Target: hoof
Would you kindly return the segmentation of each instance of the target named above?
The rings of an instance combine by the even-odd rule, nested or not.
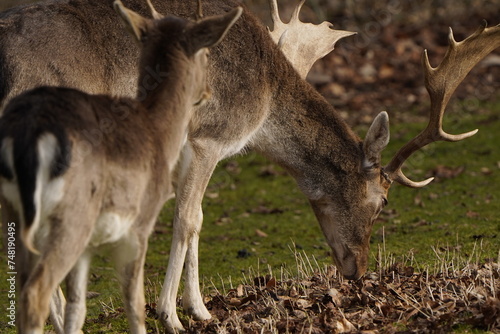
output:
[[[172,315],[167,314],[167,312],[161,312],[161,314],[159,314],[159,319],[165,329],[165,333],[168,334],[184,333],[186,331],[185,330],[176,313]]]

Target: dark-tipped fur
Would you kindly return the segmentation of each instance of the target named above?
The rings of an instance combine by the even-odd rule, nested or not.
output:
[[[11,76],[8,70],[8,66],[7,66],[4,52],[2,48],[0,46],[0,104],[1,106],[1,101],[3,101],[6,97],[10,89]],[[0,32],[1,34],[1,29]]]

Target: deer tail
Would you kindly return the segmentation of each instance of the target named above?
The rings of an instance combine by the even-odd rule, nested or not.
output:
[[[34,243],[34,237],[39,227],[44,203],[51,201],[50,197],[54,195],[45,190],[51,181],[65,172],[69,166],[70,156],[70,148],[67,137],[64,132],[45,132],[38,135],[33,131],[26,131],[26,133],[17,133],[10,137],[4,137],[1,141],[0,168],[0,175],[7,180],[6,184],[15,185],[10,188],[3,187],[4,196],[11,201],[20,214],[21,220],[21,229],[20,233],[21,239],[27,249],[36,254],[40,253]]]

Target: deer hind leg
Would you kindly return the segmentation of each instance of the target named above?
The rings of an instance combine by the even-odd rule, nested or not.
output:
[[[34,254],[30,254],[28,250],[25,249],[20,238],[20,218],[17,212],[9,202],[2,196],[0,196],[0,201],[2,224],[4,235],[4,247],[7,252],[9,245],[9,236],[12,235],[9,231],[9,227],[13,229],[14,235],[13,235],[15,250],[15,262],[18,268],[16,268],[18,273],[17,277],[18,291],[21,291],[28,278],[29,270],[36,262]],[[50,305],[50,319],[56,333],[59,334],[64,334],[64,310],[66,302],[61,289],[59,288],[52,297]]]
[[[119,241],[117,246],[114,250],[114,261],[121,285],[124,301],[125,308],[129,322],[130,329],[131,333],[138,334],[146,334],[145,321],[144,273],[144,265],[147,248],[148,235],[142,236],[130,232],[126,237]]]
[[[52,288],[57,286],[58,282],[54,284],[55,276],[61,276],[61,280],[64,275],[58,275],[60,271],[54,272],[49,269],[42,259],[34,269],[31,274],[32,274],[24,286],[21,294],[19,316],[19,333],[29,333],[33,334],[38,333],[43,333],[43,327],[45,320],[48,315],[49,304],[51,296]]]
[[[20,324],[22,333],[43,333],[43,326],[49,312],[49,307],[50,301],[56,289],[60,283],[66,276],[78,260],[86,247],[88,240],[89,231],[83,231],[74,227],[81,226],[86,226],[81,221],[71,225],[71,221],[67,219],[52,225],[51,233],[39,259],[29,276],[28,280],[22,289],[20,303]],[[73,220],[79,215],[73,215]],[[52,233],[54,229],[57,233]]]
[[[3,250],[6,255],[14,255],[13,260],[15,264],[15,270],[17,273],[17,277],[18,291],[20,291],[26,282],[29,274],[29,270],[34,262],[33,257],[23,245],[20,237],[21,229],[20,217],[18,213],[11,204],[11,203],[2,196],[0,196],[1,215],[3,235]],[[12,254],[12,247],[14,247],[14,253]]]
[[[88,276],[90,261],[90,256],[88,253],[84,253],[77,262],[66,278],[67,294],[67,302],[65,308],[64,333],[69,334],[76,333],[80,333],[84,323],[86,312],[86,297]],[[52,301],[53,301],[59,292],[63,298],[60,288],[53,294]]]
[[[61,287],[58,287],[56,291],[53,294],[50,303],[50,316],[49,314],[50,321],[56,333],[57,334],[65,334],[70,331],[64,329],[65,323],[76,323],[72,320],[69,320],[69,318],[65,318],[67,305],[66,300]],[[85,315],[86,311],[86,305],[85,303],[86,297],[85,293],[82,299],[78,299],[85,304],[83,304],[83,310],[82,314]],[[81,328],[83,324],[84,318],[83,316],[82,322],[79,326],[74,328]],[[76,333],[83,334],[82,330],[76,330]],[[70,309],[75,310],[75,307],[71,306]],[[70,284],[71,283],[67,283],[68,289]],[[88,277],[88,268],[87,271],[87,275],[86,280]],[[87,281],[85,281],[85,289],[86,285]],[[72,273],[68,274],[72,276]]]
[[[29,258],[26,253],[21,241],[20,234],[21,228],[19,215],[9,201],[0,195],[1,218],[3,237],[3,247],[2,251],[7,255],[14,256],[13,261],[15,264],[15,271],[19,274],[16,276],[19,292],[27,279],[29,264]],[[12,255],[12,247],[14,247],[14,251]]]
[[[201,205],[204,193],[217,162],[219,161],[217,151],[211,150],[206,147],[197,146],[194,150],[191,146],[192,144],[187,144],[184,148],[179,165],[179,170],[176,198],[176,211],[173,226],[174,230],[167,272],[158,304],[158,312],[161,321],[169,332],[183,331],[183,328],[176,313],[176,299],[186,253],[188,254],[187,265],[185,299],[182,305],[197,319],[207,319],[211,317],[203,302],[199,289],[197,260],[198,238],[202,223],[203,216]]]
[[[13,261],[15,264],[15,272],[17,272],[16,279],[17,291],[19,295],[25,286],[31,272],[31,268],[36,264],[38,257],[34,254],[29,252],[24,246],[20,237],[21,227],[20,218],[18,212],[11,204],[11,203],[2,196],[0,196],[1,213],[3,234],[4,238],[3,243],[6,256],[9,249],[14,246],[15,251]],[[21,320],[21,311],[18,307],[18,316],[16,319],[20,334],[25,332],[22,329],[23,324]],[[63,333],[62,328],[61,330],[59,334]]]

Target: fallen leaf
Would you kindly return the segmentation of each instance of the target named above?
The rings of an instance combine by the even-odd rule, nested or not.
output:
[[[467,211],[466,216],[469,218],[477,218],[481,215],[478,212],[470,211],[471,210]]]
[[[343,318],[342,319],[337,321],[336,325],[336,329],[341,333],[344,333],[356,331],[356,327],[350,322],[347,319]]]
[[[383,80],[386,79],[390,78],[394,76],[395,71],[393,66],[387,64],[383,64],[380,68],[378,74],[379,79]]]
[[[205,192],[205,197],[212,199],[215,199],[219,197],[219,193],[217,192]]]
[[[483,175],[490,175],[494,172],[492,170],[486,167],[482,167],[480,170]]]
[[[330,296],[335,306],[340,307],[342,304],[341,299],[342,295],[337,289],[333,288],[332,288],[330,289],[329,289],[327,294]]]
[[[92,299],[97,297],[101,295],[99,292],[89,291],[88,291],[86,295],[86,299]]]
[[[255,231],[257,236],[264,238],[268,237],[268,234],[264,232],[259,229],[256,229]]]
[[[276,287],[276,280],[273,276],[271,279],[267,281],[266,286],[267,289],[272,289]]]
[[[449,179],[454,178],[458,176],[464,172],[465,168],[466,167],[460,166],[454,168],[442,165],[438,165],[431,171],[431,175],[438,179]]]
[[[229,300],[229,304],[232,306],[233,306],[237,307],[242,305],[242,301],[240,299],[236,298],[232,298]]]

